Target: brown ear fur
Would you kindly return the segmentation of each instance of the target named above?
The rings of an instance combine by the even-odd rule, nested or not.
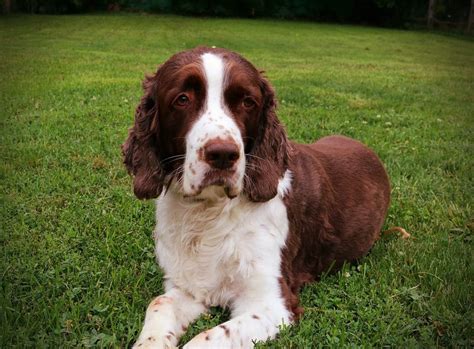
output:
[[[258,135],[254,145],[247,157],[247,161],[246,178],[244,186],[244,191],[252,201],[259,202],[267,201],[276,196],[279,178],[283,177],[284,173],[288,166],[289,150],[289,146],[286,132],[275,113],[276,101],[273,89],[267,80],[262,77],[260,86],[264,97],[264,105],[260,117]]]
[[[163,188],[163,184],[162,171],[160,165],[158,145],[158,109],[156,101],[156,95],[157,85],[156,76],[146,77],[143,83],[145,93],[136,109],[134,126],[129,129],[128,138],[122,146],[122,152],[125,166],[130,174],[134,176],[133,184],[135,195],[140,199],[149,199],[159,196]]]

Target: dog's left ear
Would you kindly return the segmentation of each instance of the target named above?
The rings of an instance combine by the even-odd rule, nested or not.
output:
[[[261,76],[260,83],[260,87],[263,97],[264,102],[259,122],[258,133],[255,143],[246,160],[248,165],[246,172],[246,177],[244,185],[244,191],[251,201],[258,202],[268,201],[277,195],[278,182],[283,176],[288,167],[289,151],[289,145],[285,129],[276,116],[276,100],[273,88],[265,78]]]

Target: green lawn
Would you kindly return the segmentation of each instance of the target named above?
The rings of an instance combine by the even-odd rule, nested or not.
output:
[[[154,223],[153,202],[138,202],[132,194],[131,181],[121,163],[120,149],[141,94],[140,82],[145,72],[151,72],[172,53],[199,45],[216,45],[238,51],[267,73],[278,93],[280,115],[292,139],[307,143],[328,134],[342,134],[359,139],[375,149],[385,163],[391,178],[393,196],[386,227],[404,226],[414,238],[407,241],[391,236],[382,239],[357,268],[348,268],[304,289],[301,298],[306,313],[298,325],[284,329],[279,339],[266,345],[270,348],[331,347],[465,347],[474,346],[473,200],[474,40],[431,33],[324,24],[262,20],[207,19],[138,15],[26,16],[0,17],[0,132],[1,243],[0,347],[128,347],[138,335],[148,302],[162,291],[161,273],[154,261],[151,233]],[[215,308],[188,330],[185,340],[228,317],[228,313]]]

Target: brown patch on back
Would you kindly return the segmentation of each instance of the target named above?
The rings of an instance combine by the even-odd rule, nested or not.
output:
[[[295,321],[304,311],[299,305],[298,297],[300,288],[306,283],[319,279],[323,272],[337,272],[345,262],[354,262],[366,255],[378,237],[388,208],[390,197],[390,187],[387,175],[383,166],[374,152],[359,142],[342,136],[324,137],[315,143],[310,145],[292,143],[293,154],[290,159],[289,168],[293,173],[292,188],[284,198],[289,221],[289,233],[282,254],[280,287],[287,309],[292,313]]]

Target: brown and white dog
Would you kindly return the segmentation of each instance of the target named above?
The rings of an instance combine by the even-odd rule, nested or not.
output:
[[[152,301],[147,310],[143,328],[135,348],[169,348],[177,346],[179,338],[190,323],[211,306],[217,305],[230,308],[232,316],[230,320],[200,334],[186,344],[184,348],[252,348],[254,342],[274,338],[282,324],[291,324],[303,313],[298,303],[298,293],[303,284],[316,280],[324,271],[336,270],[345,262],[355,261],[366,254],[378,237],[389,204],[390,188],[386,172],[375,153],[359,142],[342,136],[325,137],[312,144],[299,144],[289,141],[284,128],[275,114],[276,101],[272,87],[257,69],[240,55],[223,49],[201,47],[175,54],[144,82],[145,93],[136,111],[135,122],[123,147],[125,165],[134,178],[134,192],[139,199],[156,198],[156,223],[155,238],[157,259],[165,274],[164,280],[165,293]]]

